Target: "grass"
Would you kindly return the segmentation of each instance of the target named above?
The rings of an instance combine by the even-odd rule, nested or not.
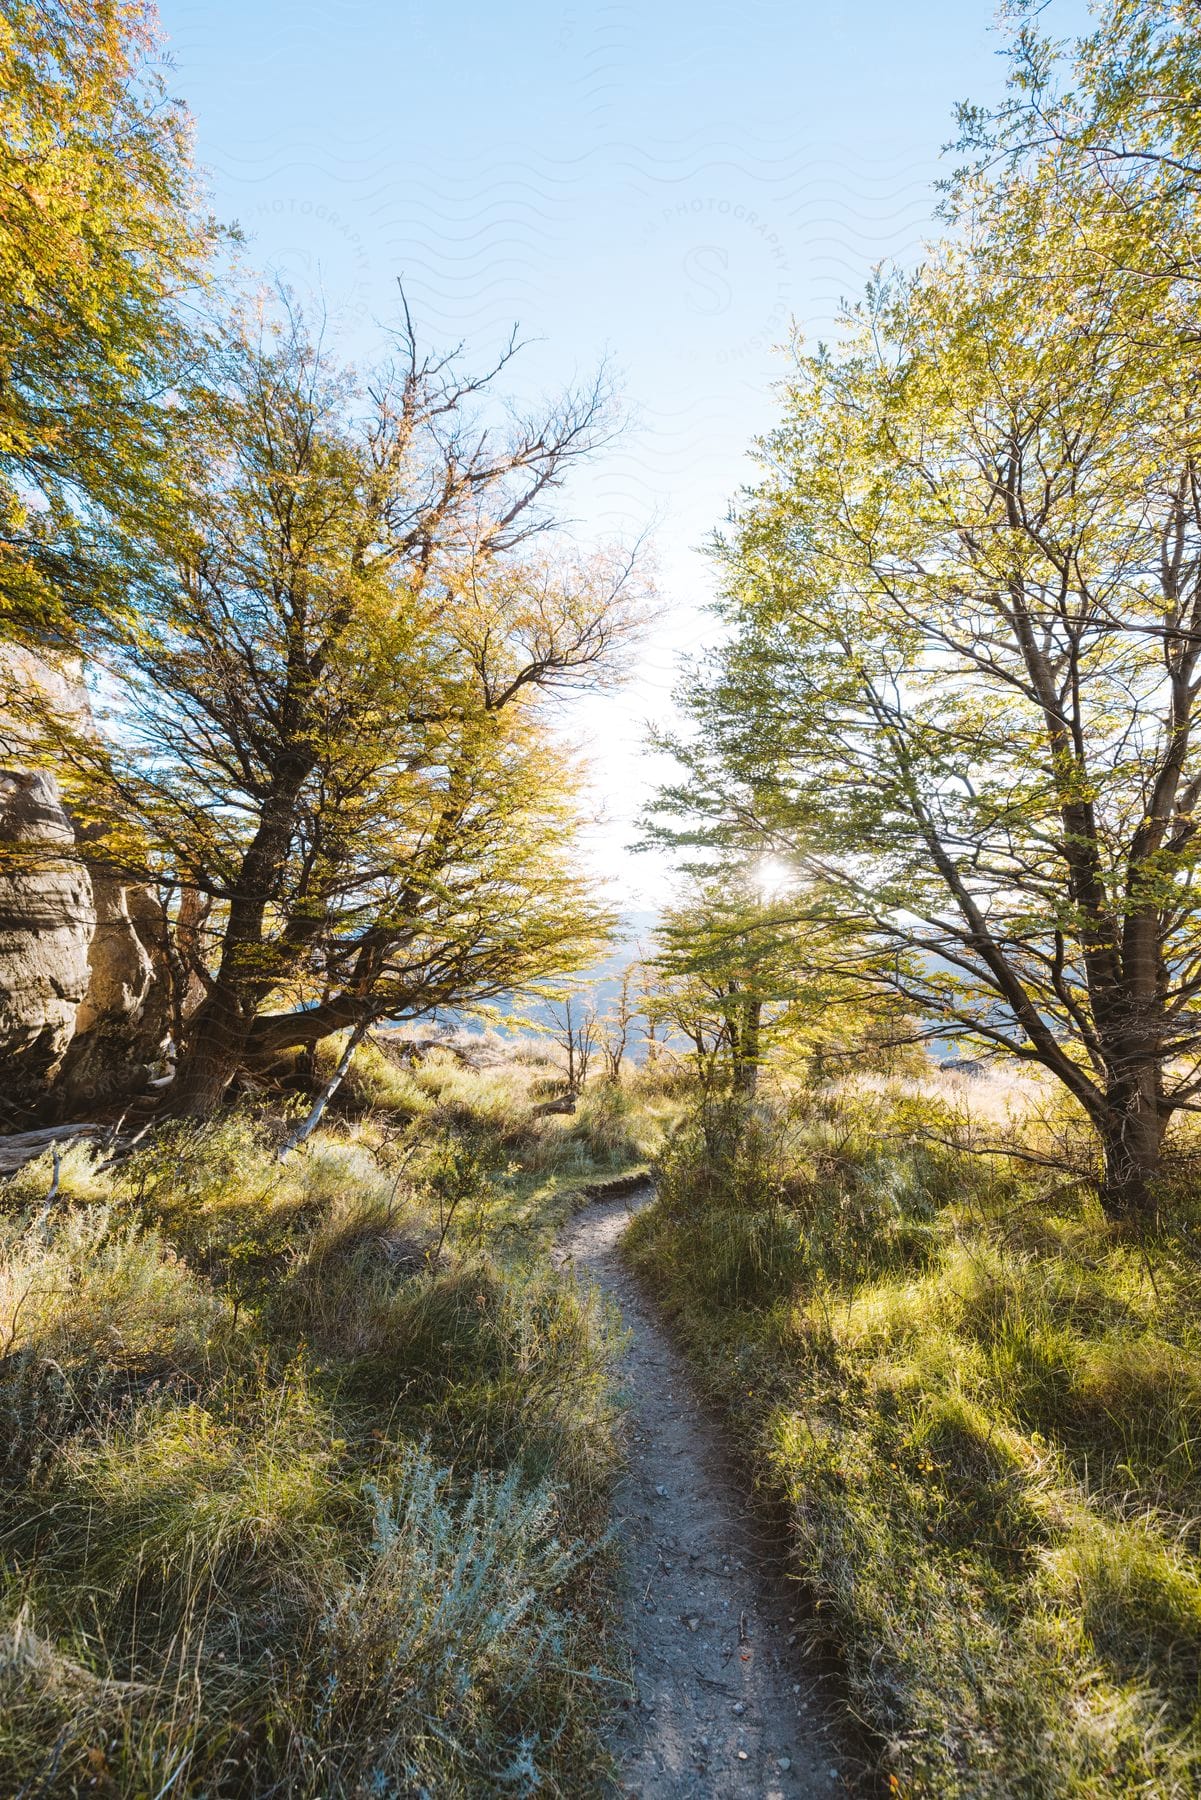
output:
[[[615,1324],[596,1300],[550,1270],[542,1252],[586,1185],[640,1164],[657,1139],[668,1102],[653,1092],[587,1097],[574,1117],[539,1114],[536,1067],[472,1071],[435,1059],[408,1072],[371,1047],[357,1057],[342,1116],[282,1166],[274,1155],[285,1121],[236,1113],[201,1129],[163,1128],[122,1169],[105,1173],[80,1149],[63,1158],[60,1199],[48,1210],[49,1165],[29,1164],[0,1194],[0,1793],[174,1797],[567,1794],[602,1792],[607,1776],[595,1723],[624,1676],[612,1605],[607,1503],[617,1455],[612,1376]]]
[[[837,1095],[795,1092],[764,1100],[742,1137],[685,1129],[663,1161],[659,1201],[633,1225],[629,1252],[669,1305],[705,1383],[725,1408],[763,1491],[786,1509],[794,1565],[811,1598],[811,1632],[841,1656],[855,1709],[871,1727],[888,1790],[903,1797],[1140,1796],[1182,1800],[1201,1791],[1201,1262],[1195,1206],[1183,1195],[1161,1235],[1137,1243],[1112,1231],[1083,1187],[1054,1185],[1007,1158],[973,1158],[929,1140],[944,1134],[930,1095],[861,1089]]]

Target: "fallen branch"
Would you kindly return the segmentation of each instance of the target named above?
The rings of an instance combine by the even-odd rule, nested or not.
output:
[[[340,1085],[349,1068],[355,1051],[367,1032],[369,1021],[364,1019],[351,1032],[335,1071],[306,1118],[291,1132],[280,1147],[277,1160],[281,1163],[295,1150],[304,1143],[317,1127],[330,1100]]]

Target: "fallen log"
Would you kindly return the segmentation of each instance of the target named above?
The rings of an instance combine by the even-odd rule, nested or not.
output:
[[[112,1127],[92,1122],[58,1125],[0,1137],[0,1176],[14,1173],[31,1160],[56,1147],[61,1151],[74,1142],[101,1137],[108,1133]]]

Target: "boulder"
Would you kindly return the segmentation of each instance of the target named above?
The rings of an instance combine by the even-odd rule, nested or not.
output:
[[[96,920],[91,878],[77,851],[74,832],[52,776],[42,771],[0,767],[0,1119],[11,1124],[39,1108],[74,1036],[77,1014],[91,977],[88,955]]]
[[[88,860],[97,921],[88,952],[89,980],[75,1017],[73,1039],[67,1051],[55,1087],[60,1107],[72,1113],[84,1104],[118,1098],[143,1090],[160,1061],[169,1029],[170,979],[165,950],[167,930],[163,908],[149,888],[129,881],[107,863]]]

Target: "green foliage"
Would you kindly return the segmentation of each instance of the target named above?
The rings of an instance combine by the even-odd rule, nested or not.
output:
[[[685,1053],[693,1075],[719,1104],[722,1093],[752,1094],[762,1066],[793,1067],[823,1079],[836,1067],[896,1066],[911,1031],[900,1008],[881,993],[854,921],[836,910],[815,884],[775,857],[752,859],[746,833],[709,818],[697,826],[698,792],[668,789],[659,797],[650,826],[651,839],[679,849],[698,843],[710,853],[686,901],[667,910],[655,934],[655,954],[644,967],[648,985],[643,1004],[649,1024],[659,1029],[668,1048]],[[707,754],[693,749],[691,761]]]
[[[383,1186],[383,1177],[365,1150],[320,1140],[304,1159],[279,1166],[262,1132],[246,1115],[233,1114],[200,1127],[178,1124],[161,1128],[151,1145],[123,1173],[118,1186],[139,1219],[154,1221],[169,1237],[179,1254],[234,1302],[235,1314],[243,1301],[264,1299],[272,1290],[299,1243],[339,1192],[350,1186],[369,1198]]]
[[[1187,1208],[1175,1234],[1133,1245],[1107,1229],[1083,1185],[1051,1188],[1026,1165],[946,1149],[940,1097],[864,1089],[766,1096],[715,1159],[699,1121],[678,1135],[664,1163],[659,1201],[631,1227],[630,1254],[666,1297],[705,1382],[724,1406],[762,1484],[788,1506],[793,1561],[813,1600],[812,1634],[837,1646],[858,1709],[875,1730],[880,1762],[901,1795],[999,1800],[1009,1796],[1191,1795],[1201,1780],[1201,1573],[1195,1524],[1200,1512],[1198,1275]]]
[[[54,1230],[25,1214],[6,1221],[0,1241],[0,1291],[5,1319],[4,1350],[31,1349],[53,1359],[83,1354],[107,1361],[111,1357],[129,1370],[197,1369],[197,1359],[218,1314],[214,1302],[159,1233],[128,1221],[111,1205],[68,1212]]]
[[[317,1657],[306,1674],[329,1747],[324,1758],[345,1791],[429,1791],[432,1770],[438,1770],[440,1792],[532,1794],[545,1783],[544,1745],[575,1722],[563,1710],[575,1700],[588,1707],[595,1676],[572,1669],[571,1654],[582,1636],[562,1597],[589,1554],[581,1544],[561,1545],[557,1536],[558,1508],[552,1490],[524,1486],[515,1470],[499,1481],[477,1474],[465,1496],[456,1497],[449,1474],[417,1451],[387,1493],[372,1488],[373,1534],[370,1560],[324,1618]],[[494,1691],[506,1695],[504,1714],[488,1703]]]
[[[349,1393],[388,1409],[393,1428],[432,1441],[439,1455],[463,1454],[482,1466],[521,1465],[534,1480],[556,1471],[577,1483],[577,1502],[599,1495],[610,1473],[606,1450],[613,1424],[604,1311],[593,1301],[579,1297],[550,1275],[505,1276],[493,1261],[474,1259],[464,1267],[417,1277],[389,1303],[364,1306],[355,1332],[361,1352],[344,1373]]]
[[[429,1122],[470,1134],[488,1133],[506,1152],[512,1165],[499,1187],[520,1188],[531,1179],[586,1183],[589,1179],[646,1165],[656,1153],[680,1106],[669,1081],[647,1071],[622,1084],[596,1079],[583,1089],[571,1114],[545,1112],[546,1086],[557,1093],[561,1077],[549,1064],[513,1063],[503,1069],[473,1070],[447,1060],[432,1060],[414,1077],[421,1092],[437,1101]]]
[[[336,1110],[355,1112],[384,1111],[391,1119],[416,1118],[429,1109],[430,1100],[410,1071],[400,1066],[377,1044],[369,1039],[356,1047],[350,1065],[336,1096]],[[317,1046],[314,1059],[314,1078],[317,1083],[327,1082],[334,1073],[344,1046],[341,1036],[333,1036]]]
[[[544,493],[601,430],[601,392],[570,396],[544,420],[495,437],[472,423],[481,383],[419,353],[406,320],[398,352],[363,388],[283,302],[275,319],[235,320],[180,394],[170,477],[126,541],[129,610],[93,638],[106,677],[92,718],[80,719],[35,687],[21,697],[21,723],[69,791],[107,857],[179,893],[176,945],[182,972],[204,986],[202,1002],[178,1022],[177,1111],[211,1114],[241,1063],[262,1064],[338,1030],[493,997],[579,966],[609,923],[570,851],[578,782],[540,702],[546,693],[598,681],[629,620],[629,562],[603,553],[588,559],[545,543]]]
[[[0,56],[5,72],[0,108],[0,478],[0,636],[38,644],[64,640],[87,616],[125,602],[106,532],[115,517],[127,525],[155,490],[170,413],[160,400],[183,368],[188,349],[179,302],[202,279],[213,230],[195,216],[187,116],[165,92],[156,60],[157,15],[145,0],[5,0],[0,9]]]
[[[579,1099],[568,1136],[570,1144],[585,1152],[592,1165],[601,1170],[622,1169],[646,1160],[656,1144],[653,1130],[648,1133],[644,1105],[645,1083],[624,1087],[613,1080],[596,1081],[586,1087]]]

